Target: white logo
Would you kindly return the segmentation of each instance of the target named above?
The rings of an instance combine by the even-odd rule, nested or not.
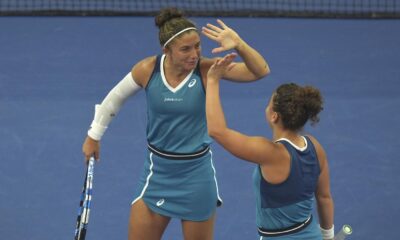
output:
[[[189,88],[193,87],[196,83],[196,79],[192,79],[189,83],[188,86]]]
[[[165,200],[163,199],[161,199],[155,204],[159,207],[164,204]]]
[[[164,102],[179,102],[183,101],[183,98],[175,98],[165,97],[164,100]]]

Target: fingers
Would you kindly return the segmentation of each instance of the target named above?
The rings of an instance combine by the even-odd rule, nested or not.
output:
[[[209,29],[205,27],[202,27],[202,33],[206,36],[212,40],[216,41],[218,37],[218,33],[216,33],[216,32]]]
[[[237,55],[236,53],[228,53],[230,54],[226,54],[223,58],[218,61],[217,65],[227,66],[231,64]]]
[[[226,59],[232,61],[236,58],[238,54],[234,52],[230,53],[225,56]]]
[[[227,29],[228,27],[222,20],[218,19],[217,20],[217,21],[223,29]]]
[[[216,59],[216,60],[212,66],[213,69],[218,68],[225,68],[229,71],[235,64],[233,64],[233,61],[237,55],[236,53],[228,53],[230,54],[226,54],[223,58],[220,58]]]
[[[216,40],[221,33],[222,32],[227,28],[228,28],[222,21],[218,19],[217,22],[221,25],[222,29],[221,28],[209,23],[207,23],[206,27],[202,27],[202,32],[208,37],[213,40]]]
[[[226,51],[227,50],[223,47],[217,47],[219,48],[214,48],[212,51],[213,54],[215,54]]]
[[[99,142],[94,140],[89,137],[87,137],[84,142],[83,147],[82,145],[82,150],[85,160],[85,162],[89,161],[89,159],[93,156],[98,162],[99,158],[100,148],[100,144]]]
[[[96,161],[99,161],[100,157],[100,153],[97,151],[95,151],[93,155]]]
[[[82,148],[82,154],[83,152],[85,162],[87,162],[90,158],[92,154],[90,153],[92,152],[87,150],[85,144]]]
[[[223,56],[225,57],[220,58],[216,58],[214,63],[213,64],[210,68],[207,74],[208,77],[208,81],[217,81],[221,79],[227,71],[229,71],[234,67],[235,63],[233,63],[233,61],[237,55],[236,53],[230,53]]]
[[[98,163],[99,159],[99,152],[94,152],[91,154],[85,154],[84,152],[85,159],[85,163],[87,163],[90,159],[91,157],[95,157],[94,158]]]
[[[208,22],[207,27],[217,33],[219,33],[223,30],[222,29],[212,24],[209,23]]]
[[[85,161],[85,162],[90,161],[88,160],[92,157],[94,157],[98,162],[100,154],[99,150],[93,149],[83,149],[83,153]]]

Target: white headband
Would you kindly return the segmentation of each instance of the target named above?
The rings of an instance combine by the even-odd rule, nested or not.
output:
[[[165,48],[167,45],[169,43],[176,37],[182,33],[189,30],[198,30],[194,27],[189,27],[187,28],[186,28],[180,31],[174,35],[167,41],[165,42],[163,47]]]

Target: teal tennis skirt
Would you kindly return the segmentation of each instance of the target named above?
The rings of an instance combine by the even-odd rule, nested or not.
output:
[[[172,159],[156,152],[149,150],[147,156],[144,166],[144,170],[139,182],[135,197],[131,204],[133,204],[141,198],[151,210],[161,215],[173,218],[192,221],[203,221],[208,220],[214,213],[217,207],[223,203],[219,195],[215,169],[213,163],[211,150],[207,149],[205,153],[198,157],[187,159]]]

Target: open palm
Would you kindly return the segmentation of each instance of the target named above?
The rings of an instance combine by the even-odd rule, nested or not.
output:
[[[208,23],[207,26],[202,28],[202,33],[209,38],[219,43],[220,47],[214,48],[211,53],[218,53],[232,49],[236,48],[240,42],[240,38],[238,34],[233,30],[227,26],[224,22],[218,19],[217,22],[219,23],[220,27]]]

